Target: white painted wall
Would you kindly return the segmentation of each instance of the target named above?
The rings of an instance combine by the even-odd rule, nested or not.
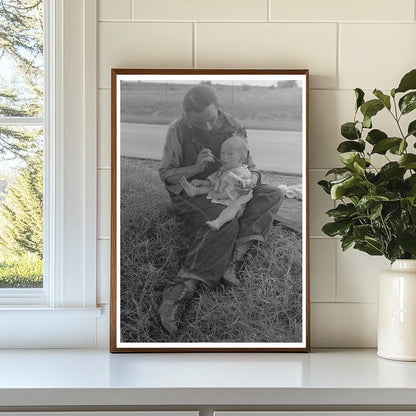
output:
[[[98,280],[98,302],[105,305],[109,302],[110,222],[110,68],[310,68],[310,162],[311,264],[311,334],[313,347],[376,347],[377,280],[378,272],[389,265],[383,258],[375,258],[353,251],[342,253],[337,240],[326,238],[320,230],[327,217],[323,213],[334,205],[316,184],[324,176],[325,170],[337,164],[336,142],[340,140],[339,128],[341,123],[352,120],[354,108],[354,87],[360,87],[370,92],[375,88],[390,90],[409,69],[416,67],[416,47],[415,0],[289,0],[98,0]],[[103,324],[98,345],[107,348],[106,324]]]

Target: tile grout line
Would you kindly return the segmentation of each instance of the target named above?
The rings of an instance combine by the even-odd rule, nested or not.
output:
[[[341,43],[340,45],[341,39],[341,24],[337,22],[337,28],[336,39],[337,45],[336,64],[336,68],[337,80],[336,89],[339,90],[340,84],[340,75],[341,61],[340,63],[341,57]]]
[[[130,0],[130,20],[133,21],[133,0]]]
[[[333,248],[335,252],[334,251],[335,267],[335,274],[334,279],[335,277],[334,288],[334,292],[333,296],[335,304],[336,303],[338,303],[338,254],[338,244],[340,244],[340,242],[341,241],[337,240],[336,243]]]
[[[215,20],[211,19],[209,20],[175,19],[102,19],[98,19],[97,22],[105,24],[108,23],[162,23],[172,24],[177,23],[209,23],[213,24],[218,23],[222,24],[243,23],[252,24],[263,23],[297,24],[313,25],[318,24],[332,25],[341,24],[368,25],[380,25],[391,24],[404,25],[402,24],[414,25],[414,20],[380,20],[376,21],[372,20],[315,20],[274,20],[270,19],[270,21],[262,19],[255,19],[251,20],[243,19],[237,19],[233,20],[229,19],[221,20],[219,19]],[[133,5],[131,13],[133,13],[134,8]]]
[[[321,235],[315,235],[311,236],[310,234],[309,239],[312,240],[329,240],[331,241],[335,239],[340,240],[340,237],[330,237],[323,234]]]
[[[195,69],[197,68],[197,62],[196,45],[197,37],[197,23],[195,22],[193,22],[192,27],[192,68]]]
[[[376,305],[379,303],[376,301],[342,301],[338,302],[324,301],[311,301],[311,304],[320,305],[332,305],[336,306],[345,305]]]
[[[271,0],[267,0],[267,21],[268,23],[271,22]]]

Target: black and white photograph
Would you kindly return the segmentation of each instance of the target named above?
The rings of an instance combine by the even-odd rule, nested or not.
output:
[[[309,351],[309,270],[308,219],[308,70],[168,70],[112,69],[112,200],[111,223],[111,319],[110,348],[111,352],[235,351]]]

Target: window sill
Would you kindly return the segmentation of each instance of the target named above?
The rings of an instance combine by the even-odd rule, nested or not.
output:
[[[13,307],[1,306],[0,311],[0,348],[95,348],[97,345],[98,321],[102,321],[101,317],[103,313],[102,309],[98,308],[56,308],[34,307]]]
[[[0,351],[0,409],[30,409],[43,408],[64,410],[70,406],[75,406],[79,409],[122,409],[129,405],[138,410],[142,408],[170,408],[181,406],[201,410],[205,408],[250,409],[281,409],[290,410],[304,406],[309,410],[363,409],[367,410],[416,409],[416,363],[395,362],[378,358],[375,350],[315,350],[311,353],[208,353],[176,354],[172,353],[156,354],[111,354],[104,350],[6,350]]]
[[[23,308],[30,307],[34,307],[45,306],[47,303],[47,298],[44,289],[23,288],[21,289],[0,289],[0,308],[7,308],[12,307],[15,305],[22,306]]]
[[[79,317],[90,318],[88,317],[98,318],[101,316],[102,310],[101,308],[54,308],[40,307],[28,305],[29,306],[21,306],[17,307],[9,306],[0,306],[0,318],[7,316],[20,317],[37,317],[35,318],[44,317],[58,317]]]

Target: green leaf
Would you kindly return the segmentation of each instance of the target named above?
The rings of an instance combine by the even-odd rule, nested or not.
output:
[[[367,254],[375,256],[382,255],[381,246],[379,250],[379,248],[375,247],[371,244],[368,242],[356,242],[354,246],[354,248],[367,253]]]
[[[416,155],[414,154],[409,153],[404,155],[399,159],[399,161],[398,162],[401,167],[407,169],[416,169]]]
[[[406,114],[412,111],[416,108],[416,92],[411,92],[403,96],[399,101],[399,107],[402,114]]]
[[[346,152],[339,155],[339,157],[340,161],[347,166],[348,166],[352,167],[355,161],[359,159],[360,158],[358,153],[356,152]]]
[[[401,92],[403,93],[407,91],[412,89],[416,89],[416,69],[412,69],[411,71],[404,75],[400,82],[399,87],[395,89],[395,92]]]
[[[413,198],[412,207],[410,211],[412,222],[414,225],[416,222],[416,195],[414,195]]]
[[[380,217],[382,213],[383,205],[380,203],[374,206],[370,209],[370,216],[369,214],[370,219],[374,220]]]
[[[391,104],[390,97],[387,95],[386,95],[380,90],[375,89],[373,92],[374,95],[381,101],[385,108],[386,107],[389,111],[391,108]]]
[[[369,225],[360,225],[354,227],[353,232],[352,234],[355,240],[360,240],[364,241],[366,236],[373,233],[373,230],[371,226]]]
[[[408,145],[406,140],[404,139],[403,138],[399,146],[399,150],[398,154],[400,155],[403,154],[404,150],[406,150],[406,149]]]
[[[343,178],[342,180],[338,181],[334,181],[333,185],[330,192],[332,200],[333,199],[339,199],[344,195],[345,189],[354,185],[357,180],[354,176],[352,176],[348,178]]]
[[[374,145],[381,140],[386,138],[389,136],[384,132],[383,131],[376,129],[374,129],[370,131],[367,136],[366,141],[373,145]]]
[[[371,117],[367,116],[364,116],[363,123],[362,121],[363,128],[372,128],[372,122]]]
[[[366,164],[366,160],[361,158],[354,161],[353,166],[354,171],[358,173],[362,174],[365,172]]]
[[[400,143],[393,146],[389,149],[390,153],[397,155],[402,155],[405,150],[407,149],[408,145],[407,141],[404,139],[400,139]]]
[[[391,261],[393,261],[397,259],[398,258],[402,258],[403,253],[397,240],[398,239],[393,239],[388,243],[387,248],[387,253],[386,257]]]
[[[410,197],[409,195],[406,199],[409,201],[410,204],[413,208],[416,207],[416,196],[413,192]],[[416,211],[415,213],[413,209],[411,212],[412,217],[413,219],[413,214],[416,214]],[[416,221],[416,216],[414,218]]]
[[[368,244],[372,246],[374,250],[377,250],[381,255],[382,251],[382,243],[377,238],[369,236],[365,236],[365,240]]]
[[[416,174],[414,174],[410,176],[406,179],[407,184],[411,187],[416,186]]]
[[[322,228],[322,231],[327,235],[331,237],[335,237],[336,235],[340,235],[342,236],[347,234],[352,224],[348,221],[337,221],[339,222],[334,222],[325,224]]]
[[[384,107],[383,103],[381,102],[377,99],[373,99],[364,103],[361,107],[361,111],[365,118],[370,118],[376,115],[379,111],[383,109]]]
[[[345,167],[341,168],[335,168],[331,169],[326,172],[326,176],[330,175],[331,174],[342,175],[348,172],[352,172],[351,171],[349,168]]]
[[[408,252],[412,254],[416,254],[416,229],[415,225],[407,228],[399,235],[398,240],[398,241],[400,245],[404,250],[404,251]]]
[[[357,176],[351,176],[347,178],[344,178],[340,181],[336,181],[332,182],[333,184],[331,188],[331,198],[335,200],[341,199],[344,196],[348,196],[350,199],[350,194],[355,195],[359,194],[360,198],[362,196],[361,194],[367,191],[360,189],[367,184]]]
[[[318,185],[321,186],[322,189],[328,194],[330,194],[330,185],[329,181],[323,180],[322,180],[318,182]]]
[[[336,220],[344,218],[348,218],[354,215],[357,211],[354,205],[355,204],[348,203],[350,204],[341,204],[339,205],[335,208],[327,211],[326,214],[330,217]]]
[[[395,162],[390,162],[386,164],[380,169],[380,170],[378,174],[379,178],[383,181],[388,181],[392,178],[394,177],[399,178],[403,178],[404,175],[406,171],[406,169],[400,167],[399,163]]]
[[[347,250],[349,248],[353,245],[354,241],[354,238],[351,236],[350,236],[346,235],[348,236],[343,236],[341,240],[341,246],[343,251]]]
[[[408,127],[408,135],[412,135],[416,137],[416,120],[415,120],[411,122]]]
[[[358,110],[364,102],[364,98],[365,94],[363,90],[359,88],[355,88],[356,102],[356,111],[358,111]]]
[[[365,149],[365,143],[362,139],[358,141],[347,141],[341,142],[337,148],[337,151],[341,153],[351,152],[352,151],[363,152]]]
[[[405,182],[408,188],[408,191],[406,192],[406,196],[416,196],[416,174],[414,174],[407,178],[406,178]],[[416,224],[416,221],[415,222]]]
[[[368,209],[373,207],[373,206],[377,205],[381,202],[390,200],[386,197],[381,195],[366,195],[361,198],[361,199],[357,205],[358,209],[364,212]]]
[[[399,147],[401,143],[402,139],[394,137],[389,137],[379,141],[375,144],[371,153],[374,154],[385,154],[387,150],[388,150],[395,146]]]
[[[400,212],[400,207],[398,203],[396,201],[395,203],[389,204],[386,208],[384,213],[384,217],[385,221],[389,221],[396,222],[396,220]]]
[[[355,122],[348,122],[341,125],[341,135],[345,138],[349,140],[355,140],[360,138],[362,136],[358,128],[357,130],[357,123]]]

